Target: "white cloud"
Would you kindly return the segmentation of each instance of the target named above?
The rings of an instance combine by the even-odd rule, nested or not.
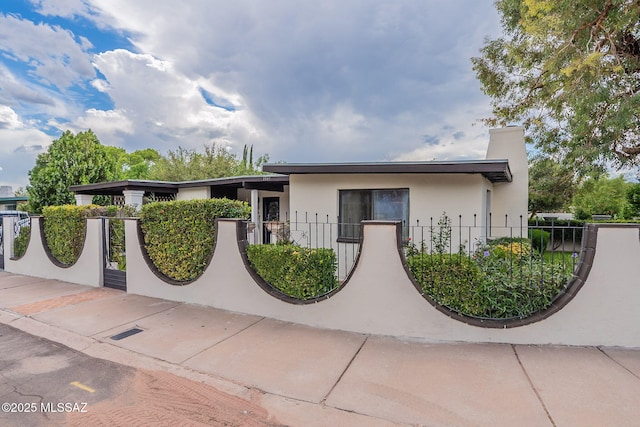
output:
[[[23,103],[28,104],[33,104],[37,105],[41,108],[50,108],[56,104],[53,94],[49,91],[38,88],[28,82],[18,78],[4,65],[0,63],[0,103],[17,106]]]
[[[372,159],[398,156],[399,149],[409,154],[420,147],[423,129],[446,121],[453,126],[453,133],[469,126],[475,119],[485,116],[489,109],[471,70],[470,57],[476,55],[485,35],[499,30],[497,16],[490,2],[453,1],[449,2],[404,1],[391,3],[379,1],[353,1],[252,3],[250,8],[245,3],[229,2],[191,1],[188,8],[174,2],[108,0],[91,2],[102,13],[99,19],[134,35],[132,41],[141,51],[170,62],[174,72],[192,81],[203,78],[227,92],[240,97],[252,123],[246,125],[260,130],[260,145],[271,150],[272,158],[289,160],[309,155],[308,161],[319,158],[345,159],[360,156]],[[473,116],[447,118],[447,112],[466,105],[480,106]],[[333,146],[331,154],[322,147]]]
[[[213,141],[233,145],[238,144],[238,140],[246,140],[257,134],[258,130],[250,124],[247,113],[241,110],[242,100],[238,94],[233,94],[220,90],[212,83],[202,78],[191,80],[176,70],[172,62],[159,60],[148,54],[138,54],[120,49],[99,54],[94,59],[94,65],[105,77],[107,81],[93,82],[109,95],[117,106],[122,118],[126,116],[127,122],[106,120],[103,132],[113,134],[118,131],[132,135],[127,144],[132,148],[143,148],[141,144],[157,144],[159,149],[174,148],[178,145],[196,147],[201,147],[203,143]],[[201,92],[201,87],[221,98],[233,103],[239,110],[231,111],[210,105],[205,100]],[[90,124],[88,119],[75,120],[75,126],[84,126]],[[139,140],[136,146],[132,139]]]
[[[489,101],[480,91],[468,59],[477,54],[484,37],[500,34],[499,19],[491,0],[426,0],[352,0],[253,2],[190,0],[187,4],[168,0],[31,0],[41,15],[88,19],[111,34],[114,30],[131,41],[136,50],[108,49],[91,56],[87,51],[94,45],[105,46],[104,40],[80,37],[54,25],[33,23],[10,16],[0,16],[0,48],[12,61],[25,63],[42,83],[64,89],[79,84],[91,88],[94,96],[108,96],[114,105],[85,104],[71,91],[64,95],[23,78],[5,79],[0,65],[0,103],[27,117],[20,106],[36,105],[48,126],[79,131],[91,127],[103,143],[119,145],[129,149],[152,147],[163,151],[181,146],[198,147],[213,140],[238,152],[244,144],[254,144],[254,152],[270,154],[272,160],[301,161],[342,161],[435,158],[483,158],[488,130],[471,124],[490,113]],[[43,126],[35,122],[27,121],[24,126]]]
[[[485,159],[489,139],[489,130],[477,121],[478,114],[489,115],[489,108],[478,101],[477,105],[471,104],[447,110],[440,116],[438,120],[426,123],[419,127],[421,143],[413,149],[407,150],[402,150],[392,157],[393,160],[451,160],[474,159]]]
[[[78,15],[86,15],[90,13],[90,8],[84,0],[31,0],[31,2],[39,13],[43,15],[47,15],[67,17],[72,17]]]
[[[102,79],[96,79],[91,81],[91,85],[95,88],[100,92],[107,93],[109,88],[109,86],[108,82]]]
[[[27,186],[28,182],[27,171],[33,167],[37,154],[41,152],[47,146],[51,143],[51,137],[40,131],[34,128],[25,127],[20,121],[12,128],[0,130],[0,160],[2,164],[2,169],[0,175],[0,183],[3,185],[9,185],[15,188]]]
[[[7,129],[12,130],[22,128],[23,124],[20,120],[18,116],[13,109],[8,106],[0,105],[0,129]]]
[[[121,146],[126,135],[133,135],[134,128],[134,124],[127,116],[126,111],[118,110],[111,110],[107,111],[94,109],[90,109],[86,111],[84,116],[80,117],[70,125],[66,124],[59,129],[64,130],[70,128],[75,133],[91,129],[100,136],[101,142],[105,144]]]
[[[90,57],[76,41],[72,33],[57,26],[51,26],[43,23],[38,24],[9,15],[0,15],[0,51],[5,51],[12,59],[28,64],[32,68],[38,79],[44,83],[63,89],[93,77],[95,73],[90,61]]]

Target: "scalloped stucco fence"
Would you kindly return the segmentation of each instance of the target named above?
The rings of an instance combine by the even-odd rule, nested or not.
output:
[[[85,240],[82,251],[76,262],[69,266],[65,266],[55,260],[48,250],[45,240],[43,226],[45,218],[36,216],[31,218],[31,233],[26,252],[21,258],[17,259],[12,258],[13,250],[13,233],[7,233],[4,240],[5,250],[5,271],[49,279],[55,279],[85,285],[97,287],[102,286],[102,260],[103,252],[101,240],[101,219],[86,219],[86,229]],[[5,217],[3,229],[8,230],[13,230],[13,218]]]
[[[592,225],[588,229],[583,255],[589,262],[579,268],[583,277],[568,290],[571,295],[561,298],[561,304],[551,309],[548,317],[540,316],[535,323],[501,329],[480,327],[454,319],[422,297],[406,271],[398,245],[398,225],[394,223],[376,222],[365,223],[360,257],[349,279],[340,290],[329,298],[312,304],[294,304],[277,299],[258,285],[248,270],[242,251],[244,229],[241,220],[218,220],[216,246],[210,263],[201,277],[183,286],[167,283],[153,273],[144,258],[136,220],[125,220],[128,292],[166,299],[199,304],[319,327],[364,333],[416,338],[431,342],[493,342],[523,344],[601,345],[609,346],[640,347],[640,311],[636,309],[640,299],[640,225]],[[7,271],[44,277],[50,277],[80,283],[81,277],[64,274],[72,270],[63,269],[54,276],[50,262],[41,248],[42,240],[35,234],[24,257],[19,260],[8,260]],[[101,272],[100,220],[89,220],[84,251],[77,263],[71,268],[83,268]]]

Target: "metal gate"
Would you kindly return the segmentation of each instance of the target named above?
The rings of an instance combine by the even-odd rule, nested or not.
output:
[[[126,256],[125,247],[124,220],[117,218],[102,218],[103,247],[104,253],[103,280],[103,286],[126,291],[127,287],[126,280]]]

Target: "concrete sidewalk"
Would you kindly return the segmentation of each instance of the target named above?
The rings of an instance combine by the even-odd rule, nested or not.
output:
[[[162,370],[213,385],[221,390],[260,403],[280,424],[296,426],[382,426],[393,425],[522,426],[625,426],[640,425],[640,349],[591,348],[487,344],[431,344],[407,340],[319,329],[205,307],[144,297],[104,288],[93,288],[62,282],[0,272],[0,322],[65,345],[89,355],[140,368]],[[143,330],[118,341],[111,337],[134,328]]]

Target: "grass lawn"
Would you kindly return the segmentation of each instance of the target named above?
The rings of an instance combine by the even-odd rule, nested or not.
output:
[[[549,251],[546,251],[543,255],[543,259],[545,264],[550,263],[562,265],[569,267],[577,265],[579,257],[575,255],[580,255],[576,252]]]

